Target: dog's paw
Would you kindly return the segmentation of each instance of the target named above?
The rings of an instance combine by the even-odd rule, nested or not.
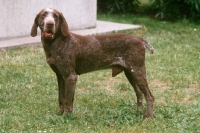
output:
[[[144,115],[143,116],[143,120],[150,118],[153,118],[153,115],[150,115],[146,114]]]

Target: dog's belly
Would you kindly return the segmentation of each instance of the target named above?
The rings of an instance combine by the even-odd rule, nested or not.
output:
[[[125,68],[126,66],[125,61],[123,57],[117,57],[111,56],[113,57],[107,57],[106,56],[99,58],[98,56],[97,58],[93,57],[89,58],[85,60],[86,59],[84,59],[77,61],[75,70],[78,75],[89,72],[100,70],[107,69],[111,68],[115,66],[120,66]]]

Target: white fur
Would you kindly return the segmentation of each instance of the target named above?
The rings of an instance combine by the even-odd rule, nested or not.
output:
[[[46,8],[44,11],[48,12],[48,14],[44,20],[44,31],[45,31],[49,30],[47,29],[47,25],[46,24],[50,22],[54,24],[53,25],[52,30],[51,28],[52,33],[55,33],[55,21],[53,15],[53,10],[49,8]]]
[[[49,8],[46,8],[45,11],[49,12],[53,12],[53,10]]]

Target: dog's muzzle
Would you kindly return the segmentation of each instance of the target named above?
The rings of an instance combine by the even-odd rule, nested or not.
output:
[[[44,29],[42,33],[44,38],[50,40],[54,39],[55,27],[55,20],[50,16],[46,18],[45,17],[44,24]]]

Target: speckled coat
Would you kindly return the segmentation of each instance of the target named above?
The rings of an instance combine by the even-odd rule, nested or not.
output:
[[[39,26],[41,30],[41,38],[44,49],[46,56],[46,60],[49,65],[56,74],[57,76],[59,92],[59,112],[64,115],[73,111],[73,104],[75,89],[75,85],[77,80],[77,76],[89,72],[105,69],[112,69],[112,76],[114,77],[123,71],[136,92],[138,108],[142,108],[142,100],[144,94],[147,104],[147,109],[144,118],[151,117],[153,116],[153,104],[154,98],[149,89],[146,77],[145,62],[145,46],[149,49],[152,54],[154,49],[147,41],[142,38],[135,36],[127,34],[112,34],[93,36],[82,36],[69,32],[67,23],[65,19],[61,13],[54,9],[47,8],[42,10],[37,14],[35,19],[31,30],[31,34],[33,37],[37,35],[37,27]]]

